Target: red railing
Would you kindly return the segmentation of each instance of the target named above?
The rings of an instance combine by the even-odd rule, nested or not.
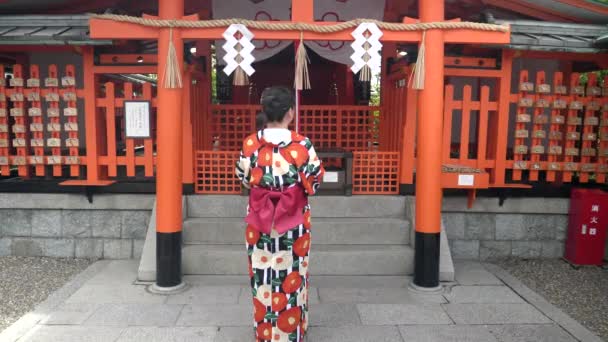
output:
[[[124,102],[130,100],[145,100],[151,102],[151,127],[155,127],[156,109],[156,98],[152,95],[153,90],[151,84],[145,83],[135,92],[133,83],[124,83],[118,90],[113,82],[104,83],[105,96],[96,99],[96,106],[99,113],[105,120],[105,128],[106,138],[102,143],[106,146],[99,146],[102,152],[98,157],[99,165],[107,167],[108,177],[118,177],[120,168],[124,168],[124,176],[129,177],[136,177],[136,167],[142,167],[144,177],[154,177],[155,156],[154,149],[156,132],[152,129],[150,138],[142,139],[125,138],[125,131]],[[117,93],[122,94],[117,97]]]
[[[377,149],[378,128],[382,121],[380,107],[356,106],[335,106],[301,106],[299,116],[300,132],[312,140],[317,149],[332,148],[340,148],[350,151],[356,151],[353,166],[353,194],[394,194],[398,192],[399,161],[399,152],[361,152]],[[255,130],[255,116],[261,110],[260,106],[250,105],[212,105],[209,112],[211,116],[201,121],[208,123],[209,130],[195,130],[196,134],[208,134],[204,137],[196,136],[193,141],[204,141],[201,145],[208,149],[196,150],[195,167],[195,189],[196,193],[236,194],[240,193],[240,185],[234,174],[234,167],[243,139]],[[330,161],[324,161],[328,164],[335,165]]]
[[[357,106],[332,106],[300,106],[299,120],[300,124],[300,133],[310,138],[318,148],[340,148],[351,151],[371,149],[377,137],[378,124],[381,120],[381,107]],[[261,110],[260,105],[211,105],[208,118],[204,120],[209,126],[209,131],[200,131],[196,134],[207,134],[202,137],[196,137],[195,141],[201,140],[205,142],[203,146],[209,146],[216,150],[229,151],[239,150],[245,137],[255,131],[255,117]]]

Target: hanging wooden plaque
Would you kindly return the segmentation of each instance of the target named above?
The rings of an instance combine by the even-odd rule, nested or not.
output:
[[[567,103],[565,100],[559,99],[554,101],[553,102],[553,108],[556,109],[563,109],[567,108]]]
[[[577,148],[566,148],[565,151],[566,156],[578,156],[579,154],[579,149]]]
[[[582,148],[581,153],[582,156],[587,157],[595,157],[597,152],[595,148]]]
[[[563,133],[560,131],[550,131],[549,134],[549,139],[552,140],[562,140],[563,136]]]
[[[48,123],[47,126],[47,131],[52,132],[59,132],[61,131],[61,127],[60,123]]]
[[[28,109],[28,115],[31,117],[41,116],[42,113],[41,108],[36,107],[32,107]]]
[[[516,121],[518,123],[527,123],[531,122],[531,116],[528,114],[517,114]]]
[[[521,92],[533,92],[534,90],[534,83],[530,82],[524,82],[520,83],[519,91]]]
[[[587,92],[587,96],[601,96],[602,94],[602,90],[600,87],[594,86],[588,86],[587,89],[586,94]]]
[[[41,101],[40,100],[40,93],[38,92],[29,92],[27,96],[28,101],[33,102]]]
[[[578,101],[571,101],[569,107],[572,110],[582,110],[583,106],[582,102]]]
[[[61,78],[61,85],[64,87],[68,87],[75,86],[75,77],[65,76]]]
[[[10,115],[13,117],[19,117],[23,116],[23,108],[11,108],[10,111]]]
[[[35,165],[44,164],[44,157],[42,156],[30,156],[29,159],[30,164]]]
[[[31,139],[30,141],[30,145],[33,147],[44,147],[44,139]]]
[[[40,87],[40,79],[38,78],[29,78],[27,81],[27,87],[32,88],[36,88]]]
[[[62,163],[62,157],[60,156],[48,156],[47,159],[47,164],[52,165],[61,165]]]
[[[59,117],[60,115],[60,113],[59,108],[48,108],[47,111],[47,117]]]
[[[535,115],[534,118],[534,123],[537,124],[547,124],[549,121],[549,119],[547,115]]]
[[[559,163],[554,162],[550,162],[548,165],[548,169],[552,171],[560,171],[561,169],[561,164]]]
[[[534,100],[531,98],[521,98],[519,101],[519,107],[532,107],[534,103]]]
[[[567,94],[567,87],[563,85],[559,85],[555,87],[554,92],[556,94],[564,95]]]
[[[59,85],[58,79],[56,78],[45,78],[45,87],[58,87]]]
[[[549,146],[549,148],[548,153],[552,155],[561,155],[563,151],[563,150],[562,146],[556,145],[552,145],[554,146]]]
[[[59,94],[57,93],[47,93],[45,96],[45,100],[48,102],[59,102]]]
[[[52,147],[61,147],[61,139],[57,138],[50,138],[48,139],[47,140],[47,146]]]
[[[65,107],[63,111],[64,115],[65,116],[76,116],[78,115],[77,110],[77,108],[71,107],[67,107],[66,109]]]
[[[11,78],[9,82],[9,85],[12,87],[23,87],[24,85],[23,78]]]
[[[515,161],[514,164],[514,169],[519,170],[527,170],[528,168],[528,162],[524,161]]]
[[[588,141],[593,141],[597,140],[597,134],[595,133],[585,133],[583,136],[583,140]]]
[[[565,117],[561,115],[555,115],[551,116],[551,123],[554,124],[564,124],[565,122]]]
[[[567,123],[569,125],[581,125],[582,123],[582,118],[578,117],[574,117],[570,116],[569,118],[568,116]]]
[[[24,100],[24,94],[22,93],[12,93],[10,96],[11,101],[16,102],[23,102]]]
[[[584,92],[585,90],[583,86],[576,86],[571,88],[571,94],[575,95],[584,96]]]
[[[22,138],[14,138],[12,142],[13,147],[17,147],[15,148],[22,147],[26,147],[26,140]]]
[[[65,159],[65,164],[70,165],[79,165],[80,163],[80,158],[77,156],[66,156]]]
[[[566,139],[569,140],[579,140],[580,138],[580,133],[578,132],[567,132],[566,135]]]
[[[599,125],[599,118],[597,117],[586,117],[584,120],[584,125],[587,126],[595,126]]]

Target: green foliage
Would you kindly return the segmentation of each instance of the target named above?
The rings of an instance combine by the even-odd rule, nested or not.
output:
[[[379,74],[372,77],[371,81],[371,85],[370,104],[372,106],[379,106],[381,101],[381,78],[380,74]]]
[[[580,80],[581,84],[586,85],[588,81],[589,75],[593,73],[597,75],[598,83],[599,87],[603,85],[603,81],[606,76],[608,76],[608,70],[600,70],[598,71],[586,73],[581,74]],[[605,1],[608,5],[608,0],[602,0]]]

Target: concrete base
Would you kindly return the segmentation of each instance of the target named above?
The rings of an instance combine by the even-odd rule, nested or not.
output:
[[[421,287],[413,283],[413,280],[409,285],[408,289],[413,292],[417,294],[442,294],[443,292],[443,287],[444,286],[440,285],[436,287],[429,288],[425,287]]]
[[[179,284],[179,285],[171,287],[160,287],[156,284],[149,285],[147,288],[148,292],[155,294],[166,295],[172,295],[181,293],[187,290],[188,288],[187,283],[183,282]]]

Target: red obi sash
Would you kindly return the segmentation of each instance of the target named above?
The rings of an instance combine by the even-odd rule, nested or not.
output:
[[[273,223],[278,233],[283,233],[303,223],[303,208],[308,204],[308,200],[303,188],[299,185],[295,185],[282,191],[274,191],[269,189],[257,187],[251,189],[249,199],[249,212],[245,220],[249,224],[256,228],[258,231],[270,235]]]

